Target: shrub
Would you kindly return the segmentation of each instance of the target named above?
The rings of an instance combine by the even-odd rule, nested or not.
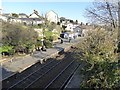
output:
[[[118,87],[119,85],[118,81],[120,80],[119,74],[120,72],[120,70],[118,70],[118,60],[117,55],[118,54],[114,53],[114,49],[117,48],[116,41],[117,35],[116,31],[107,31],[101,28],[97,28],[96,30],[90,31],[88,32],[88,36],[82,41],[81,42],[79,46],[79,47],[82,52],[82,57],[81,55],[80,59],[85,60],[88,64],[84,70],[85,76],[85,81],[81,83],[81,87],[94,88],[109,88]]]
[[[52,46],[53,46],[51,41],[47,40],[45,40],[45,43],[44,41],[46,48],[52,48]]]

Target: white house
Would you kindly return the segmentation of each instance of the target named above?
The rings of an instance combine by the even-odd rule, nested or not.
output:
[[[28,21],[29,21],[34,25],[36,25],[44,23],[46,21],[42,20],[42,19],[36,10],[35,9],[33,13],[29,15]]]
[[[26,25],[35,25],[42,24],[44,21],[39,18],[31,18],[33,17],[29,18],[28,18],[26,14],[20,14],[20,17],[19,15],[20,18],[18,18],[10,16],[10,14],[2,14],[4,15],[0,15],[0,19],[6,22],[15,23],[22,23]]]
[[[37,14],[33,13],[29,15],[29,18],[39,18],[39,16]]]
[[[45,15],[48,21],[56,23],[59,21],[58,16],[58,14],[51,10],[52,11],[47,12],[46,15]]]
[[[76,34],[78,34],[78,36],[82,36],[82,28],[79,26],[75,26],[75,28],[73,28],[73,32]]]
[[[8,17],[1,15],[0,14],[0,19],[6,22],[8,21]]]
[[[71,31],[73,31],[74,25],[71,23],[69,23],[65,26],[68,26],[64,29],[66,30]]]
[[[12,14],[8,13],[3,13],[5,14],[0,15],[0,19],[6,22],[13,23],[21,23],[21,20],[19,18],[13,17],[12,18]]]

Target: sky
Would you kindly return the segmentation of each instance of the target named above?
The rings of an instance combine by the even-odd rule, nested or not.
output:
[[[2,5],[3,13],[27,13],[25,14],[30,15],[33,11],[34,9],[38,11],[40,15],[44,14],[49,11],[52,10],[58,14],[58,17],[66,17],[64,18],[75,20],[73,21],[78,20],[79,22],[83,22],[86,23],[87,21],[88,20],[84,17],[85,15],[85,9],[91,6],[92,4],[92,2],[2,2]]]

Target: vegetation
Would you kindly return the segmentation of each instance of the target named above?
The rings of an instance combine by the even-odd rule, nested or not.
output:
[[[20,24],[18,25],[17,23],[13,23],[3,22],[2,29],[3,27],[2,32],[2,46],[0,48],[0,53],[2,53],[2,55],[5,55],[5,53],[8,55],[13,55],[15,53],[25,53],[27,54],[33,52],[34,48],[35,49],[37,50],[40,47],[42,46],[42,39],[43,37],[38,37],[38,34],[35,30],[34,32],[34,28],[39,28],[43,29],[43,33],[42,31],[41,34],[44,34],[44,45],[45,43],[46,48],[51,48],[53,45],[53,41],[58,39],[59,35],[61,31],[60,26],[52,22],[53,23],[51,23],[45,19],[45,24],[41,24],[37,26],[27,26]],[[14,17],[17,14],[13,14]],[[35,12],[38,14],[36,11]]]
[[[62,21],[66,21],[66,18],[64,17],[60,17],[60,23],[62,23]]]
[[[16,24],[12,24],[4,22],[3,21],[2,30],[3,35],[2,38],[2,45],[3,43],[2,51],[0,52],[4,52],[4,51],[8,52],[10,49],[7,47],[13,47],[11,48],[15,51],[13,52],[18,52],[29,53],[31,49],[32,50],[35,46],[37,41],[38,36],[37,32],[36,32],[32,29],[24,26],[24,27],[21,25]]]
[[[78,20],[77,21],[76,19],[75,24],[78,24]]]
[[[117,49],[116,42],[116,32],[112,32],[113,33],[111,36],[111,32],[103,29],[99,28],[98,28],[94,31],[92,31],[88,33],[88,35],[80,44],[79,50],[82,52],[81,59],[82,60],[86,61],[87,65],[85,66],[87,67],[83,69],[83,72],[85,75],[84,81],[82,83],[80,87],[89,88],[109,88],[118,87],[119,83],[117,82],[120,81],[120,78],[119,73],[120,75],[120,70],[118,70],[118,62],[117,53],[115,51],[116,47]]]
[[[114,27],[112,28],[116,28],[118,19],[118,15],[117,12],[118,14],[117,10],[118,12],[118,7],[117,3],[110,2],[109,0],[101,0],[103,1],[98,2],[100,1],[96,2],[94,2],[92,7],[87,8],[86,11],[87,15],[86,16],[91,20],[89,21],[97,24],[99,23],[100,24],[104,24]]]
[[[18,14],[14,13],[12,13],[12,16],[18,18],[19,17]]]
[[[3,46],[1,47],[0,48],[0,53],[5,52],[7,52],[12,55],[14,54],[14,51],[12,46]]]
[[[87,35],[79,45],[79,49],[80,53],[78,55],[80,60],[86,61],[86,66],[82,71],[84,75],[84,79],[80,85],[80,88],[95,88],[93,89],[100,88],[111,88],[111,89],[120,87],[120,78],[119,59],[118,57],[119,53],[117,53],[118,47],[119,47],[118,42],[120,42],[116,40],[118,40],[118,31],[116,30],[120,30],[119,25],[115,22],[120,22],[117,17],[120,17],[118,16],[117,15],[117,5],[103,0],[102,2],[94,2],[94,7],[88,8],[87,11],[87,15],[91,21],[91,18],[93,22],[92,23],[96,24],[96,26],[94,30],[89,31]],[[105,14],[107,15],[104,15]]]
[[[61,30],[60,26],[55,24],[53,25],[52,26],[53,23],[50,24],[49,23],[46,31],[44,31],[44,35],[46,40],[46,44],[47,48],[51,48],[53,44],[53,41],[59,40],[58,39],[61,32]]]
[[[49,22],[47,29],[48,27],[49,31],[52,31],[54,29],[56,29],[54,28],[58,25],[53,22],[51,22],[50,24]]]
[[[65,28],[68,26],[62,25],[63,32],[64,30],[65,32]]]

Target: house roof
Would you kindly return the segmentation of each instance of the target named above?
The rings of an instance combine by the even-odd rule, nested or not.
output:
[[[82,28],[80,26],[76,26],[73,28]]]
[[[19,15],[27,15],[24,13],[19,13]]]
[[[45,14],[47,14],[51,12],[55,13],[57,16],[58,14],[52,10],[49,11]]]
[[[34,21],[41,21],[41,19],[37,18],[20,18],[18,19],[30,21],[36,20]]]
[[[16,18],[5,14],[3,15],[2,16],[13,19]]]
[[[4,13],[1,15],[5,16],[9,16],[11,14],[9,13]]]
[[[40,16],[38,14],[34,13],[33,13],[29,15],[29,19],[31,15],[32,16],[34,14],[38,16],[40,19]]]
[[[21,16],[25,16],[27,17],[29,16],[24,13],[20,13],[17,15]]]
[[[39,18],[43,18],[37,13],[34,12],[36,11],[35,9],[33,13],[29,15],[29,17],[33,15],[34,14],[38,16]]]

